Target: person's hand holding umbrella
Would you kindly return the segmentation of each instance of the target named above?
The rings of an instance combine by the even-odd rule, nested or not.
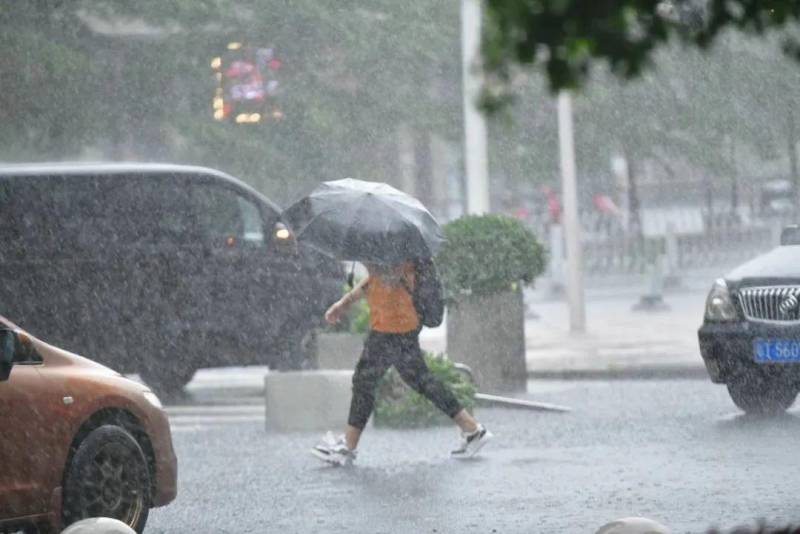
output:
[[[348,311],[350,307],[364,296],[364,289],[369,279],[365,277],[350,291],[338,301],[331,305],[324,315],[325,321],[332,325],[338,323]]]

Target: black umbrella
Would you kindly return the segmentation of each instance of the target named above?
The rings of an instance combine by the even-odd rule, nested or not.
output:
[[[288,208],[284,215],[299,240],[336,259],[380,263],[395,263],[412,258],[433,256],[444,241],[444,236],[438,223],[426,208],[416,199],[386,184],[352,179],[351,178],[323,183],[308,195]]]

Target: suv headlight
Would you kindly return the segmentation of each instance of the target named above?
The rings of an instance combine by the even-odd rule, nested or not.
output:
[[[732,321],[737,319],[737,311],[726,284],[722,278],[715,281],[706,301],[705,312],[705,319],[709,321]]]

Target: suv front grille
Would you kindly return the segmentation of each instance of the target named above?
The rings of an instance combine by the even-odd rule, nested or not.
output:
[[[751,287],[740,289],[738,293],[740,303],[745,316],[748,320],[782,322],[800,322],[800,286],[776,286],[772,287]]]

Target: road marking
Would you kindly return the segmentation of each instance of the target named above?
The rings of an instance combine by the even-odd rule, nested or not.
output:
[[[204,406],[169,406],[165,408],[168,415],[171,428],[174,432],[194,432],[225,425],[250,423],[263,425],[265,420],[265,409],[263,405],[247,405],[225,406],[214,405]]]
[[[175,416],[202,415],[240,415],[265,414],[265,406],[262,404],[242,404],[240,405],[184,405],[166,406],[165,410],[170,417]]]

